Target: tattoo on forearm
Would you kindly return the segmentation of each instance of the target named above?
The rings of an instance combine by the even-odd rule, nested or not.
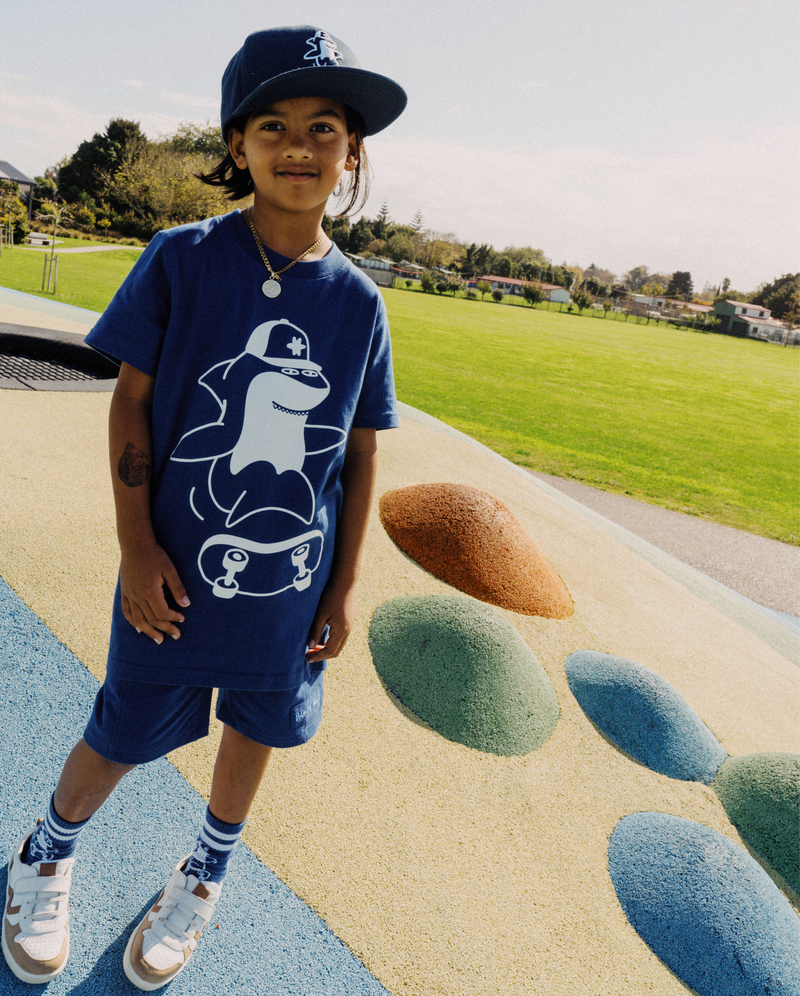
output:
[[[118,464],[117,470],[119,479],[128,487],[132,488],[141,486],[147,483],[150,477],[150,461],[148,455],[143,451],[135,447],[132,443],[128,442]]]

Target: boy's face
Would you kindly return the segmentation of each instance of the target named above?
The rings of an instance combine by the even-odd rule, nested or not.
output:
[[[343,172],[355,169],[357,148],[354,135],[348,133],[344,105],[326,98],[305,97],[282,100],[250,116],[243,132],[230,131],[229,149],[237,167],[249,169],[255,188],[255,201],[259,209],[295,213],[324,211],[325,204],[338,185]]]

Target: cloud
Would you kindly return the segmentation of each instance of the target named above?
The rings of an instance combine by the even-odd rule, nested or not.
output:
[[[124,85],[138,90],[145,90],[146,86],[144,82],[140,80],[136,79],[127,79],[119,81]]]
[[[496,245],[534,245],[557,261],[593,263],[621,273],[640,263],[658,271],[690,270],[696,284],[729,276],[738,289],[754,289],[757,284],[798,267],[796,233],[800,220],[794,186],[797,156],[792,130],[778,128],[734,136],[731,140],[704,139],[687,148],[673,148],[657,155],[629,154],[597,147],[565,147],[536,150],[473,146],[415,138],[374,137],[367,143],[376,176],[369,211],[386,198],[394,220],[409,221],[419,209],[430,229],[456,232],[460,238]]]

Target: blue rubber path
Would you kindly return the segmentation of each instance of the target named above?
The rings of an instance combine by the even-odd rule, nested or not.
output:
[[[140,992],[124,978],[121,961],[127,938],[163,887],[175,862],[192,850],[206,803],[171,764],[163,759],[130,772],[83,833],[76,862],[71,897],[71,957],[65,972],[42,990],[49,996],[113,996]],[[315,914],[241,843],[235,853],[216,913],[186,970],[162,992],[177,996],[385,996],[387,991]],[[45,808],[66,756],[82,734],[99,686],[97,680],[0,578],[0,700],[2,704],[3,770],[0,776],[0,887],[5,898],[8,857]],[[17,981],[0,957],[0,992],[4,996],[31,995],[33,987]]]

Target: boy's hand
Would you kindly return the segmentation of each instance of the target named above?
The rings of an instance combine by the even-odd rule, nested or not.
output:
[[[171,560],[163,549],[156,543],[123,552],[120,569],[120,582],[122,607],[125,618],[137,631],[150,637],[158,644],[162,644],[165,634],[177,640],[181,633],[176,624],[184,622],[184,614],[168,607],[164,589],[165,584],[177,604],[186,607],[190,604],[186,591]]]
[[[313,623],[309,632],[306,660],[310,663],[321,662],[338,656],[344,648],[350,633],[355,613],[355,591],[353,586],[342,590],[330,584],[323,591]],[[324,631],[327,625],[329,630],[326,642],[322,643]]]

